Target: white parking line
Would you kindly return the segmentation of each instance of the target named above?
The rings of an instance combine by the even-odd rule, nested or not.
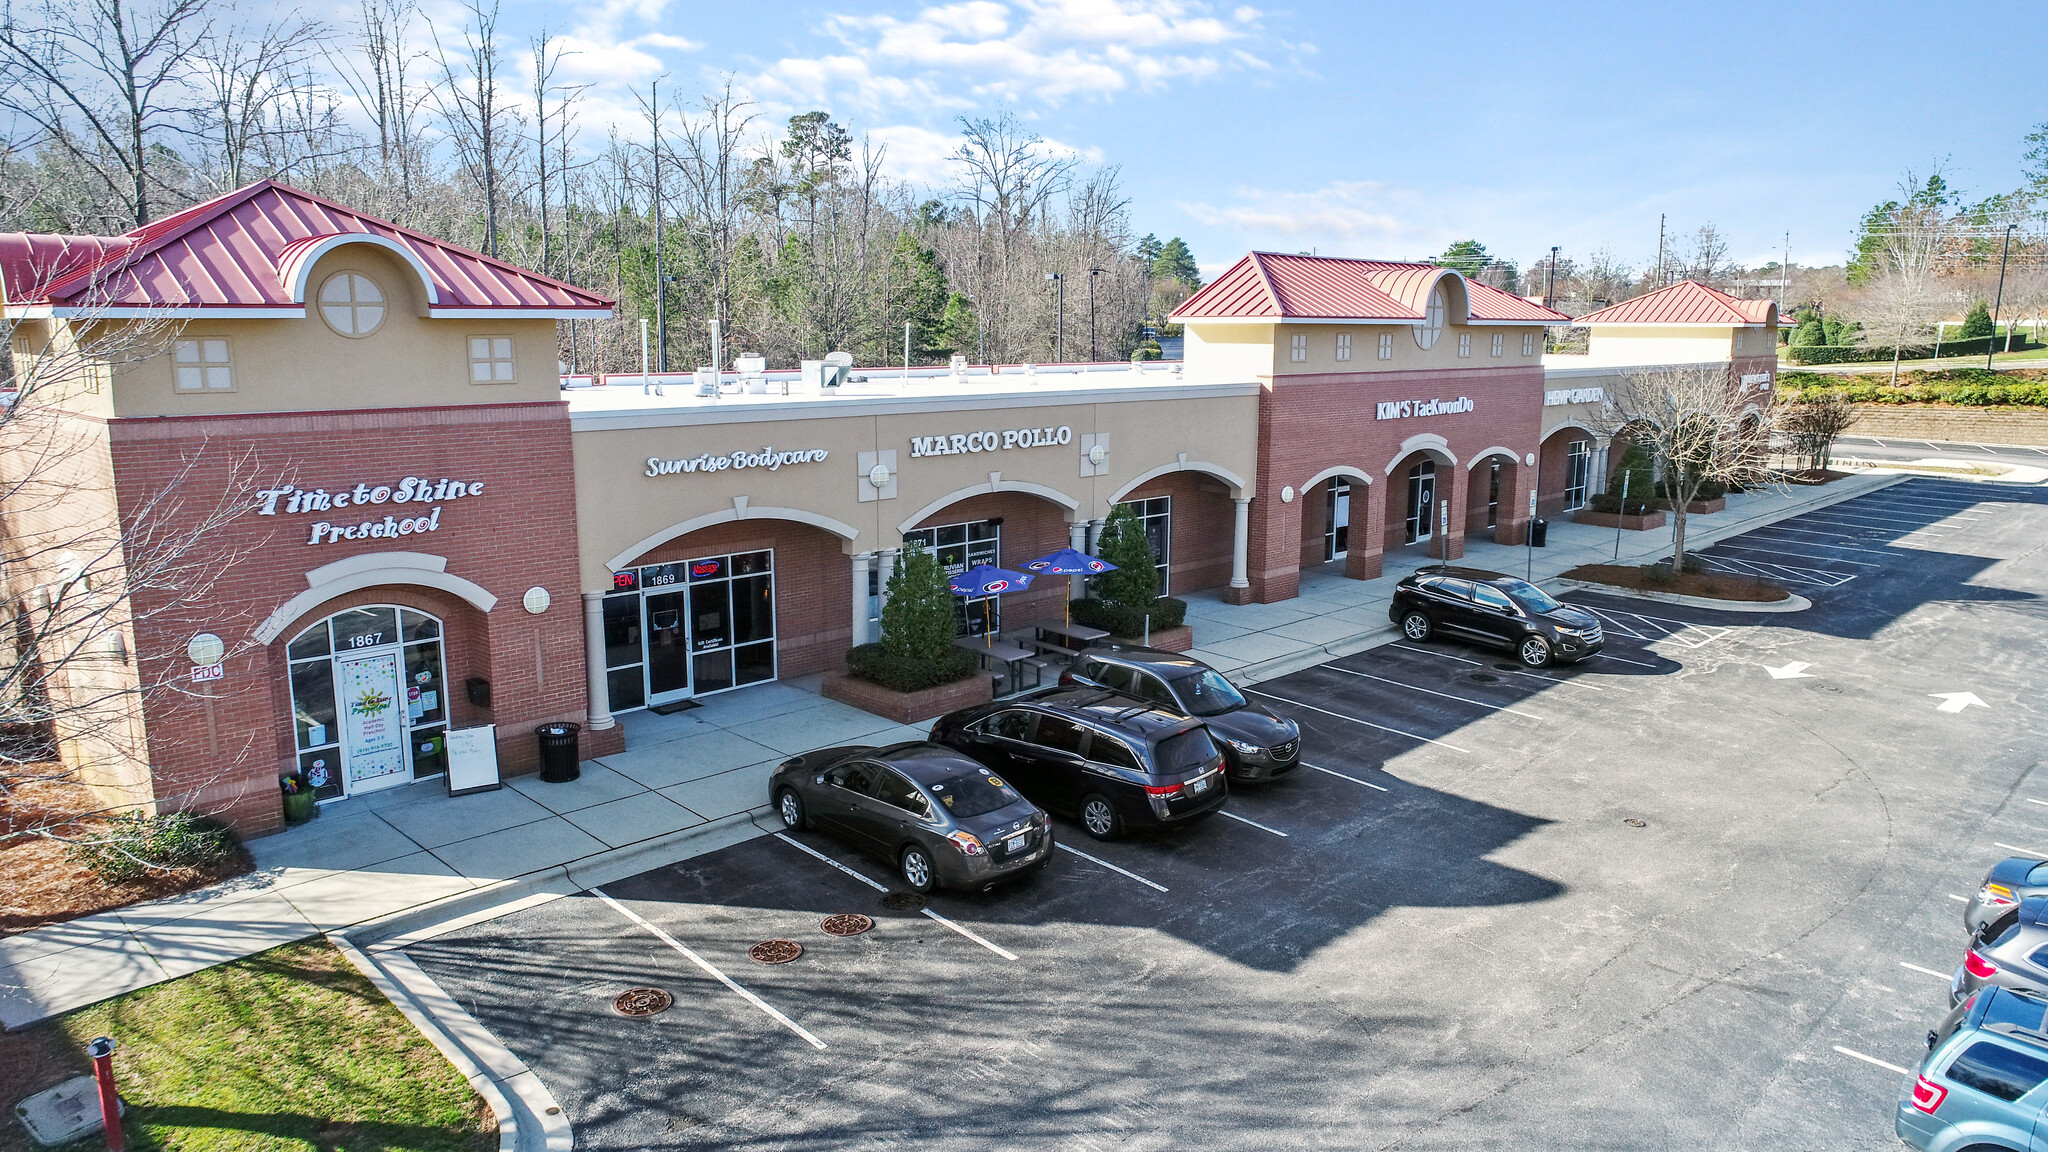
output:
[[[1089,854],[1062,842],[1056,842],[1056,847],[1125,876],[1163,893],[1169,891],[1166,887],[1112,863]]]
[[[1347,721],[1429,744],[1441,746],[1465,754],[1471,754],[1469,750],[1434,739],[1367,721],[1276,695],[1247,688],[1242,691]]]
[[[1698,649],[1733,634],[1736,630],[1731,627],[1716,629],[1690,622],[1640,613],[1594,607],[1590,605],[1576,605],[1596,614],[1616,631],[1653,644],[1668,639],[1692,649]],[[1664,635],[1648,636],[1636,631],[1633,626],[1624,623],[1617,617],[1625,617],[1638,622],[1646,628]],[[1694,632],[1699,633],[1698,638],[1686,634]],[[1665,625],[1679,625],[1674,628]]]
[[[2027,802],[2039,805],[2048,806],[2048,801],[2030,798],[2026,798]]]
[[[1839,1045],[1832,1045],[1833,1050],[1841,1054],[1888,1070],[1903,1076],[1912,1075],[1911,1070],[1850,1049]]]
[[[1751,545],[1723,541],[1711,546],[1716,549],[1741,551],[1784,556],[1808,560],[1820,563],[1843,564],[1873,568],[1878,568],[1883,566],[1874,562],[1861,562],[1837,558],[1758,547]]]
[[[2042,858],[2043,854],[2035,850],[1998,842],[1994,842],[1994,846],[2037,859]]]
[[[1403,650],[1440,657],[1477,666],[1483,666],[1482,662],[1428,649],[1418,648],[1403,644],[1396,643],[1389,646]],[[1591,691],[1606,691],[1601,687],[1524,672],[1514,671],[1506,674],[1522,675],[1548,683],[1580,688]],[[1581,608],[1585,605],[1573,605]]]
[[[1735,557],[1723,557],[1700,552],[1695,558],[1731,574],[1760,576],[1821,587],[1838,587],[1856,578],[1856,574],[1829,573],[1820,570],[1770,562],[1751,561]]]
[[[1815,519],[1824,523],[1841,522],[1870,526],[1891,525],[1911,525],[1923,528],[1932,525],[1925,517],[1889,517],[1876,512],[1858,511],[1845,511],[1836,513],[1832,512],[1825,515],[1819,512],[1808,513],[1798,519]],[[1941,523],[1940,519],[1931,523]]]
[[[1949,894],[1948,898],[1955,901],[1967,903],[1969,902],[1969,898],[1965,896],[1953,894]]]
[[[611,897],[600,888],[591,888],[590,892],[625,917],[692,961],[697,966],[819,1050],[825,1050],[827,1046],[817,1037],[732,979],[701,956]]]
[[[1549,718],[1513,708],[1424,688],[1398,681],[1333,665],[1323,665],[1324,669],[1380,682],[1493,710],[1507,712],[1533,719],[1544,720]]]
[[[809,847],[781,832],[775,832],[774,837],[833,867],[877,891],[886,893],[888,888],[837,860]],[[925,916],[964,937],[1009,960],[1018,960],[1017,956],[958,924],[928,908],[919,909]]]
[[[1283,838],[1288,838],[1290,834],[1238,815],[1228,811],[1219,809],[1217,814]]]
[[[1379,785],[1323,767],[1303,762],[1303,766],[1330,775],[1383,792],[1391,792],[1389,788]]]
[[[1935,977],[1944,981],[1950,981],[1952,974],[1944,973],[1900,960],[1900,966],[1909,970]]]

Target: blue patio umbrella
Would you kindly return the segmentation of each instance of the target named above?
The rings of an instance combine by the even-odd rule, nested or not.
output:
[[[949,587],[955,594],[971,597],[991,597],[1010,591],[1020,591],[1028,588],[1035,576],[1030,573],[1010,571],[984,564],[978,565],[950,578]],[[986,624],[987,610],[985,604],[985,644],[989,643]]]
[[[1055,552],[1024,564],[1025,569],[1037,575],[1094,575],[1116,570],[1118,566],[1099,558],[1091,556],[1069,547],[1065,547]],[[1063,614],[1070,624],[1070,603],[1063,602]]]

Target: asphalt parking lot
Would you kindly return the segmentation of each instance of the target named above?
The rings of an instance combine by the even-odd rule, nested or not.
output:
[[[819,835],[769,836],[411,946],[407,953],[542,1076],[588,1148],[1483,1148],[1888,1149],[1900,1076],[1938,1015],[1963,942],[1958,901],[2011,846],[2048,849],[2048,792],[2039,686],[2048,682],[2048,490],[1917,478],[1726,541],[1703,554],[1716,566],[1787,580],[1815,606],[1794,614],[1729,613],[1573,594],[1607,622],[1607,653],[1583,665],[1532,673],[1487,650],[1399,641],[1254,688],[1304,727],[1304,769],[1270,787],[1235,791],[1224,816],[1173,834],[1100,845],[1061,821],[1062,851],[1034,881],[985,895],[936,895],[925,912],[884,910],[887,867]],[[611,998],[640,984],[672,991],[675,1006],[644,1020],[613,1015]],[[773,937],[805,945],[793,964],[755,964],[747,947]],[[841,911],[874,916],[872,932],[835,939],[819,921]]]

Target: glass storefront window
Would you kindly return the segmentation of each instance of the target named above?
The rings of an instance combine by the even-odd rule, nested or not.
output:
[[[411,610],[402,610],[400,615],[402,638],[407,643],[439,638],[441,634],[441,623],[433,617]]]
[[[773,552],[768,550],[730,555],[697,557],[683,562],[646,566],[615,574],[614,586],[620,593],[606,597],[604,611],[608,698],[611,711],[620,712],[770,679],[775,677],[773,578]]]
[[[358,779],[396,783],[446,771],[446,731],[449,714],[443,656],[443,623],[427,613],[390,606],[368,606],[343,611],[303,631],[287,647],[298,766],[318,799],[335,799],[347,793],[348,766],[355,765]],[[387,758],[400,753],[392,744],[363,743],[352,753],[350,739],[371,740],[373,734],[350,735],[352,721],[339,715],[335,669],[374,667],[382,661],[390,687],[398,691],[396,718],[403,727],[401,745],[405,759],[368,773],[362,771],[370,759],[350,760],[351,756]],[[411,773],[391,771],[400,764],[409,765]],[[389,700],[388,689],[378,693]]]
[[[405,650],[405,676],[408,723],[416,725],[444,722],[447,718],[446,701],[443,681],[441,645],[434,641],[408,645]]]
[[[347,610],[330,618],[329,623],[333,631],[334,649],[338,652],[376,647],[398,642],[397,612],[391,607],[367,607]]]
[[[291,686],[294,705],[297,748],[308,749],[334,744],[338,738],[335,722],[336,712],[331,661],[324,658],[292,665],[290,670]]]
[[[289,661],[329,655],[330,650],[328,626],[325,621],[307,630],[289,643],[287,653]]]
[[[1128,507],[1139,517],[1155,560],[1159,595],[1169,595],[1168,581],[1170,537],[1170,497],[1163,496],[1122,503],[1118,507]]]
[[[931,550],[946,575],[950,578],[978,565],[1000,566],[1000,522],[986,520],[915,530],[904,533],[905,544],[919,543]],[[1000,630],[1000,597],[975,598],[955,596],[956,634],[975,635]]]

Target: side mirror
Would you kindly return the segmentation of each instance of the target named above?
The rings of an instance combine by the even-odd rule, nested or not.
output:
[[[819,785],[823,785],[825,781],[825,777],[821,774],[814,777],[814,784]]]

